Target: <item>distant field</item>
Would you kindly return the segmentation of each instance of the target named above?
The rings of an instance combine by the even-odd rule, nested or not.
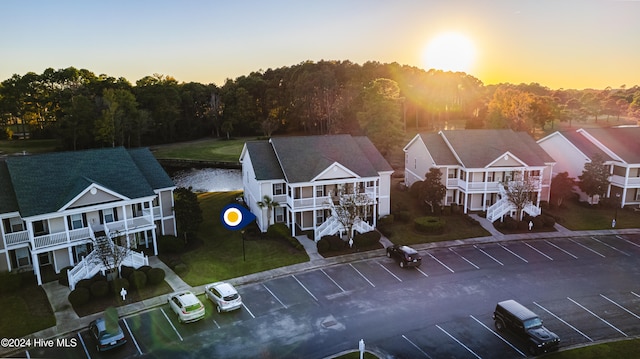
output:
[[[243,146],[246,141],[256,139],[254,138],[241,138],[228,140],[222,139],[212,139],[161,146],[152,149],[155,157],[159,159],[181,159],[211,161],[232,162],[238,162]]]
[[[25,152],[28,153],[37,153],[52,152],[56,150],[59,146],[59,140],[33,140],[0,140],[0,155],[7,154],[7,155]]]

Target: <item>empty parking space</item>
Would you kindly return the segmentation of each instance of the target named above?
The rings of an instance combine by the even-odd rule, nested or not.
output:
[[[89,356],[82,343],[81,336],[86,336],[87,346],[92,346],[91,353],[97,353],[95,346],[95,341],[92,340],[87,336],[80,333],[77,334],[64,336],[63,339],[64,343],[74,344],[67,347],[66,348],[57,344],[63,344],[57,342],[54,340],[55,345],[52,347],[44,347],[42,346],[31,348],[27,351],[18,354],[14,357],[31,358],[93,358],[93,356]],[[125,354],[133,355],[136,352],[131,352],[124,348],[123,349]],[[120,350],[120,348],[114,350]]]
[[[177,330],[168,318],[170,314],[174,314],[167,305],[147,312],[144,312],[132,317],[126,318],[127,324],[136,340],[142,352],[145,353],[160,349],[170,349],[178,342],[182,340],[180,335],[175,331]]]
[[[350,291],[371,286],[367,280],[360,275],[352,266],[348,265],[340,265],[338,266],[329,267],[324,269],[324,272],[329,276],[342,288],[346,291]]]
[[[317,297],[312,296],[302,282],[293,276],[287,276],[268,281],[263,283],[264,287],[268,288],[271,295],[277,302],[280,309],[283,305],[289,307],[296,305],[314,305],[317,300]]]
[[[294,277],[298,279],[303,286],[316,298],[320,298],[329,296],[343,292],[343,289],[330,277],[322,270],[315,270],[313,271],[297,274]]]
[[[428,252],[435,258],[443,265],[450,269],[454,272],[459,272],[477,269],[473,264],[460,255],[452,251],[447,248],[431,250]]]
[[[373,285],[381,285],[394,283],[400,283],[398,279],[382,267],[380,265],[377,261],[362,261],[360,262],[352,263],[352,266]],[[412,270],[411,268],[406,270]]]
[[[590,240],[596,243],[605,251],[604,254],[610,253],[610,256],[622,255],[629,256],[638,251],[634,251],[634,248],[630,246],[628,242],[625,242],[610,236],[604,236],[598,237],[592,236],[594,237],[589,237]]]
[[[493,268],[503,266],[502,263],[497,261],[481,249],[475,246],[470,246],[466,247],[458,247],[452,250],[481,269]]]
[[[436,326],[430,326],[425,328],[404,334],[405,350],[409,350],[414,353],[417,349],[422,354],[432,358],[472,358],[469,352],[465,350],[455,341]],[[415,357],[421,357],[421,355]]]
[[[544,263],[548,262],[554,258],[533,246],[530,245],[526,242],[509,242],[507,243],[502,243],[501,245],[504,249],[517,256],[522,260],[528,263]]]
[[[516,265],[526,264],[527,260],[523,257],[517,253],[500,243],[494,243],[490,244],[482,245],[477,245],[477,249],[482,251],[485,255],[489,256],[494,260],[501,263],[503,266]]]
[[[597,259],[606,258],[606,256],[587,245],[578,240],[580,238],[563,238],[554,240],[554,241],[578,257],[582,259]]]

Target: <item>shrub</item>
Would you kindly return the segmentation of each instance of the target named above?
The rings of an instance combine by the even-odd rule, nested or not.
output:
[[[330,244],[326,237],[321,238],[316,244],[318,252],[321,253],[325,253],[329,251],[330,251]]]
[[[187,265],[184,263],[178,263],[180,264],[176,264],[173,269],[176,274],[182,274],[186,273],[189,269]]]
[[[82,279],[76,283],[75,288],[84,288],[89,289],[91,284],[94,282],[90,279]]]
[[[139,267],[137,270],[141,271],[145,273],[148,273],[149,270],[153,268],[152,267],[147,265],[146,265]]]
[[[112,292],[118,295],[123,287],[126,290],[128,290],[130,286],[129,281],[125,278],[114,278],[110,283],[110,287]]]
[[[382,226],[383,227],[388,225],[392,225],[394,222],[395,218],[393,214],[389,214],[389,215],[382,217],[378,219],[378,226]]]
[[[135,271],[129,275],[128,279],[130,284],[130,286],[133,290],[137,290],[141,289],[145,287],[147,283],[147,275],[142,271],[137,270]]]
[[[122,265],[120,271],[120,276],[123,278],[128,278],[135,270],[135,268],[128,266],[126,266]]]
[[[359,233],[354,236],[354,244],[357,248],[362,247],[367,247],[372,246],[379,242],[381,235],[378,231],[370,231],[361,234]]]
[[[394,218],[394,219],[399,221],[402,222],[407,222],[410,220],[411,216],[409,211],[399,211],[395,213]]]
[[[108,293],[109,289],[109,285],[107,281],[105,280],[97,280],[92,283],[89,289],[90,289],[91,296],[98,298],[103,297]]]
[[[68,266],[61,269],[57,276],[58,276],[58,282],[60,285],[67,286],[69,285],[68,278],[68,271],[72,269],[74,267],[70,266]]]
[[[328,242],[330,247],[329,250],[334,251],[344,250],[346,244],[340,237],[333,235],[330,236],[326,236],[321,239],[325,239]]]
[[[71,291],[68,297],[69,302],[75,307],[77,306],[81,306],[85,304],[89,301],[91,295],[89,289],[88,289],[84,287],[79,287]]]
[[[16,273],[6,272],[0,272],[0,292],[6,293],[9,292],[14,291],[20,288],[22,283],[22,276]]]
[[[180,253],[184,251],[185,245],[185,241],[175,236],[166,235],[164,236],[160,236],[157,240],[159,252],[166,253]]]
[[[544,227],[554,227],[555,223],[556,225],[556,220],[554,217],[547,215],[541,215],[542,218],[544,223]]]
[[[165,276],[165,272],[163,269],[159,268],[152,268],[146,273],[147,275],[147,283],[151,285],[156,285],[160,283],[164,280]]]
[[[443,219],[436,217],[427,216],[423,217],[419,217],[414,220],[414,225],[416,230],[420,232],[432,234],[440,234],[444,232],[445,222]]]
[[[545,220],[540,216],[538,216],[532,219],[533,225],[533,226],[532,230],[539,229],[541,229],[545,227]]]

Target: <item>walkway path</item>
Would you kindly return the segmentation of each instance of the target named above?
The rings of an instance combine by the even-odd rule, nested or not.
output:
[[[296,273],[359,260],[384,256],[384,249],[356,253],[336,257],[324,258],[318,254],[315,242],[301,235],[298,240],[306,250],[310,260],[306,262],[252,274],[228,280],[232,284],[238,286],[267,280]],[[497,231],[487,219],[471,214],[491,235],[486,237],[471,238],[444,242],[436,242],[413,245],[415,249],[420,250],[473,244],[530,239],[550,238],[570,236],[586,236],[620,234],[640,234],[640,229],[617,229],[573,232],[557,224],[555,232],[533,232],[505,235]],[[57,325],[27,336],[31,338],[52,338],[64,335],[87,327],[89,323],[102,313],[96,314],[79,318],[67,300],[70,290],[54,281],[43,285],[55,314]],[[149,264],[153,267],[158,267],[164,269],[166,274],[165,281],[171,286],[174,291],[188,289],[192,290],[196,294],[204,294],[204,286],[191,287],[186,283],[157,257],[149,257]],[[127,316],[159,306],[166,303],[166,294],[156,297],[118,307],[120,317]],[[383,236],[380,241],[385,248],[393,243]],[[0,357],[7,356],[11,351],[0,349]]]

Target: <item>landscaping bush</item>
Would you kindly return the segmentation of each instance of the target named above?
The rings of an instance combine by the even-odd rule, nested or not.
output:
[[[423,233],[436,234],[441,234],[444,232],[445,222],[443,219],[436,217],[427,216],[423,217],[419,217],[414,220],[414,225],[416,230]]]
[[[163,269],[159,268],[152,268],[146,273],[147,275],[147,283],[151,285],[156,285],[160,283],[164,280],[165,276],[165,272]]]
[[[57,276],[58,276],[58,282],[60,285],[67,286],[69,285],[68,278],[68,271],[72,269],[74,267],[70,266],[68,266],[61,269]]]
[[[104,297],[109,291],[109,285],[107,281],[105,280],[97,280],[92,283],[89,289],[90,289],[91,296],[97,298]]]
[[[128,266],[123,266],[125,265],[121,266],[120,273],[121,278],[128,278],[135,270],[135,268]]]
[[[183,253],[185,246],[185,241],[175,236],[165,235],[164,236],[160,236],[157,240],[159,252],[164,253]]]
[[[361,234],[359,233],[356,234],[353,239],[354,241],[354,245],[356,248],[367,247],[372,246],[379,242],[381,235],[378,231],[370,231]]]
[[[148,265],[146,265],[139,267],[137,270],[144,272],[145,274],[148,273],[149,270],[153,268],[152,267]]]
[[[137,270],[135,271],[129,275],[128,279],[130,284],[130,288],[134,290],[139,290],[145,287],[147,283],[147,276],[143,271]]]
[[[85,304],[89,301],[91,295],[89,289],[84,287],[78,287],[69,293],[68,298],[69,302],[75,307],[77,306],[81,306]]]
[[[94,280],[91,279],[82,279],[75,284],[75,288],[84,288],[89,289]]]
[[[532,230],[539,229],[541,229],[545,227],[545,220],[541,217],[543,216],[538,216],[532,219],[533,225],[533,226]]]
[[[16,273],[6,272],[0,272],[0,292],[5,293],[11,292],[16,290],[20,288],[22,283],[22,276]]]
[[[390,215],[387,215],[378,219],[378,226],[382,226],[383,227],[388,225],[392,225],[394,222],[395,218],[393,214],[388,214]]]
[[[549,228],[554,227],[555,223],[556,225],[556,220],[554,217],[547,215],[541,215],[542,218],[544,223],[544,227],[548,227]]]
[[[329,251],[331,247],[329,241],[325,238],[327,237],[323,237],[316,243],[317,249],[320,254],[325,253]]]
[[[344,241],[339,237],[335,235],[331,235],[333,236],[326,236],[322,238],[326,240],[327,240],[330,246],[330,250],[332,251],[336,251],[343,250],[347,244],[345,241]]]
[[[110,283],[110,288],[113,293],[118,294],[119,294],[122,288],[126,290],[128,290],[130,286],[129,281],[125,278],[114,278]]]
[[[187,265],[184,263],[178,263],[180,264],[176,264],[173,269],[176,274],[182,274],[186,273],[189,269]]]
[[[507,217],[504,219],[503,226],[504,229],[514,231],[518,229],[518,223],[516,220],[511,217]]]

